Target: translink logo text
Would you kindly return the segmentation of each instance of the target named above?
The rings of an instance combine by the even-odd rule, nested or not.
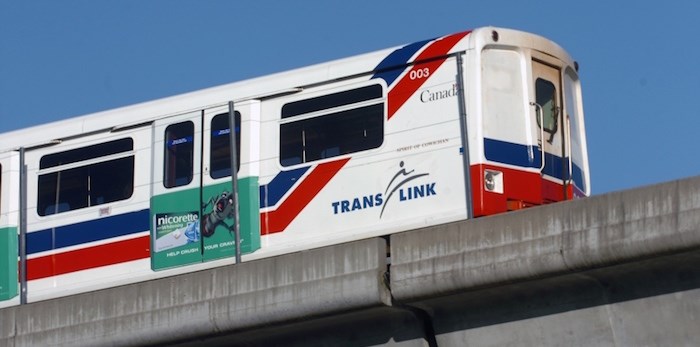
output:
[[[384,192],[363,196],[354,197],[350,199],[337,201],[331,203],[334,214],[341,214],[370,208],[381,207],[380,218],[382,217],[386,207],[390,201],[398,200],[398,202],[402,202],[430,197],[431,196],[437,195],[435,188],[436,184],[435,182],[420,184],[409,184],[410,182],[419,178],[428,176],[428,173],[414,174],[415,169],[407,172],[403,167],[405,162],[401,161],[399,165],[401,169],[395,174],[387,186]]]

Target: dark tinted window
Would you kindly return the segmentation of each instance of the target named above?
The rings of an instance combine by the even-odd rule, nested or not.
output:
[[[382,145],[384,133],[384,105],[382,100],[378,100],[381,96],[381,86],[374,85],[355,90],[333,94],[326,97],[320,97],[294,102],[296,109],[308,111],[321,111],[325,106],[335,107],[342,104],[349,105],[362,101],[369,101],[365,98],[371,96],[370,100],[377,100],[377,103],[342,111],[325,114],[316,117],[283,123],[280,128],[280,163],[284,166],[288,166],[375,148]],[[380,94],[369,94],[368,91],[375,91],[379,87]],[[340,96],[349,96],[343,101]],[[326,100],[334,100],[332,104]],[[363,95],[363,99],[357,96]]]
[[[134,155],[128,152],[133,151],[133,142],[130,138],[125,141],[119,140],[69,151],[52,154],[42,157],[41,162],[54,163],[50,167],[58,167],[52,172],[38,175],[38,183],[37,212],[40,216],[44,216],[101,204],[127,199],[132,196],[134,185]],[[120,154],[110,144],[121,143],[131,143],[130,147],[122,147],[124,155],[117,158],[100,161],[100,152],[106,155]],[[91,159],[84,165],[71,165],[61,170],[59,163],[78,163]]]
[[[536,81],[536,103],[541,106],[542,110],[541,111],[542,114],[537,116],[538,125],[544,129],[547,133],[556,133],[557,129],[558,111],[559,109],[557,103],[557,94],[556,89],[553,83],[544,79],[538,78]]]
[[[95,145],[57,153],[44,156],[40,159],[40,169],[48,168],[86,160],[101,157],[132,150],[133,148],[133,140],[130,138],[123,139],[107,142]]]
[[[189,184],[193,178],[194,152],[194,124],[190,121],[174,124],[168,126],[165,131],[165,146],[163,183],[166,188],[178,187]]]
[[[231,176],[230,141],[229,112],[213,116],[211,123],[211,140],[210,167],[211,165],[210,175],[213,179]],[[237,163],[236,161],[237,170],[240,169],[241,137],[241,115],[238,111],[234,111],[234,115],[237,155]]]
[[[381,98],[383,93],[381,85],[373,85],[369,86],[313,98],[285,104],[282,109],[282,119],[294,116],[313,112],[340,106]]]

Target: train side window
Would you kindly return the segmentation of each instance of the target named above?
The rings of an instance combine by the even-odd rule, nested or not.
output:
[[[559,108],[557,104],[557,93],[554,84],[549,81],[539,78],[536,81],[536,103],[542,107],[542,115],[543,121],[538,114],[537,120],[538,126],[543,127],[544,131],[553,134],[557,132],[558,114]]]
[[[211,127],[210,176],[214,179],[231,176],[230,141],[230,129],[229,112],[218,114],[212,118]],[[238,111],[234,111],[234,120],[235,124],[234,128],[236,133],[237,163],[237,170],[240,169],[241,137],[241,115]]]
[[[312,112],[324,110],[340,106],[353,104],[383,97],[383,90],[381,85],[376,84],[359,88],[331,94],[293,102],[285,104],[282,108],[282,119],[287,118],[303,114],[307,114]]]
[[[284,105],[282,109],[282,118],[289,118],[280,125],[280,162],[282,166],[289,166],[380,147],[383,142],[384,134],[384,103],[382,97],[382,88],[379,84],[295,102]],[[306,114],[296,114],[296,112],[314,112],[314,116],[310,117]]]
[[[38,180],[37,213],[41,216],[45,216],[92,206],[99,205],[130,198],[133,193],[134,185],[134,165],[133,142],[132,138],[126,138],[67,151],[46,155],[41,158]]]
[[[165,156],[163,179],[163,183],[166,188],[170,188],[182,186],[189,184],[193,178],[194,152],[194,123],[189,121],[169,125],[165,131]]]

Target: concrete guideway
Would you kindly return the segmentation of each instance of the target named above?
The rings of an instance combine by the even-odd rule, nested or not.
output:
[[[398,233],[388,237],[392,264],[386,262],[387,241],[380,237],[230,266],[0,310],[0,346],[71,345],[156,345],[160,344],[201,345],[395,345],[408,346],[509,345],[700,345],[700,181],[698,177],[494,216]]]
[[[444,225],[392,235],[391,291],[395,300],[424,310],[430,317],[438,346],[566,345],[606,345],[629,346],[652,345],[700,345],[700,177],[672,182],[463,222]]]
[[[338,246],[324,248],[172,277],[4,309],[0,311],[0,346],[37,346],[55,345],[76,346],[169,344],[202,336],[215,336],[223,332],[351,310],[360,307],[385,306],[390,304],[389,292],[382,279],[386,270],[385,240],[376,238]]]
[[[599,268],[671,253],[679,253],[700,248],[700,177],[627,191],[612,193],[581,200],[555,204],[489,217],[396,234],[391,237],[392,259],[392,293],[394,298],[403,302],[434,296],[438,293],[449,293],[489,286]]]

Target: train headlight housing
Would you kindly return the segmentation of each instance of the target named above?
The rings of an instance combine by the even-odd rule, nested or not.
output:
[[[484,186],[485,190],[491,192],[496,193],[503,194],[503,173],[499,171],[486,169],[484,172]]]

